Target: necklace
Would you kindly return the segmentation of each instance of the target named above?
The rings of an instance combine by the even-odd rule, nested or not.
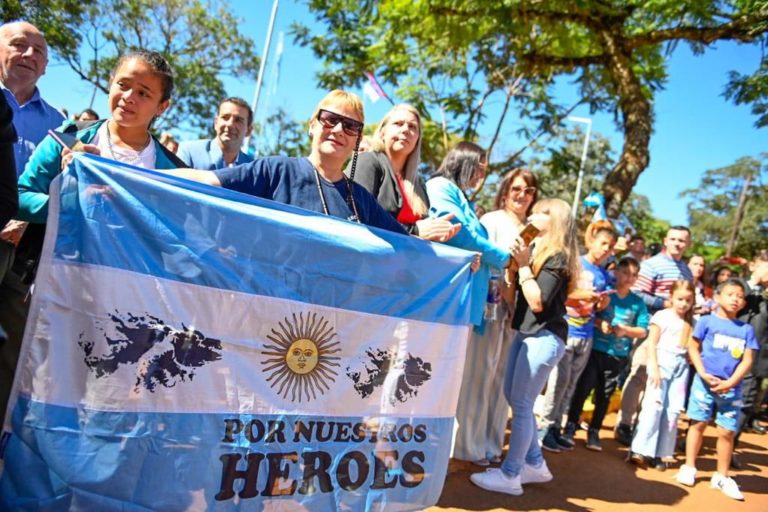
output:
[[[347,196],[346,201],[352,212],[352,215],[347,220],[360,223],[357,207],[353,195],[351,181],[344,174],[344,179],[347,186]],[[330,215],[326,200],[325,195],[322,189],[319,172],[313,163],[312,166],[314,171],[316,184],[320,198],[324,214],[330,216]]]
[[[120,161],[120,160],[115,153],[113,146],[113,143],[111,133],[109,126],[109,121],[106,125],[107,142],[107,146],[113,160]],[[147,132],[147,141],[143,148],[139,150],[135,150],[131,148],[128,150],[135,152],[135,156],[126,163],[133,163],[140,162],[141,160],[140,154],[148,147],[151,142],[151,136]]]

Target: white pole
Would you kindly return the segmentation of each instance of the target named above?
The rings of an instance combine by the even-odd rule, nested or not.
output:
[[[273,3],[271,15],[261,59],[254,96],[251,107],[253,112],[253,116],[254,122],[257,118],[257,110],[264,72],[268,57],[274,25],[278,8],[279,0],[274,0]],[[251,136],[249,136],[244,139],[242,150],[246,152],[249,145]]]
[[[591,118],[573,117],[569,117],[566,119],[574,122],[585,123],[587,126],[584,142],[577,182],[572,208],[572,215],[575,219],[580,198],[584,175],[585,166],[591,134],[591,128],[592,122]]]

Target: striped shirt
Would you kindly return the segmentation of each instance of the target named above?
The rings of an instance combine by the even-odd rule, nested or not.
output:
[[[642,262],[637,281],[631,290],[641,297],[651,313],[655,312],[664,308],[664,301],[670,296],[669,292],[674,282],[681,279],[693,281],[693,277],[686,263],[681,260],[677,261],[664,253],[660,253]]]

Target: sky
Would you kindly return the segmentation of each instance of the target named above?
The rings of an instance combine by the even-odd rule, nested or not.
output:
[[[651,160],[649,167],[642,173],[634,190],[649,197],[654,215],[675,224],[687,224],[686,200],[679,198],[680,191],[698,186],[700,177],[706,170],[726,166],[745,156],[757,157],[768,149],[768,130],[754,128],[755,118],[746,106],[735,106],[721,96],[729,71],[752,72],[760,63],[760,48],[753,46],[722,43],[702,56],[693,56],[687,45],[680,45],[668,60],[668,80],[664,90],[657,93],[654,99],[655,124],[650,146]],[[282,0],[279,6],[257,117],[262,119],[279,106],[295,118],[303,120],[310,115],[315,105],[327,92],[317,86],[315,75],[323,66],[309,50],[293,44],[289,32],[291,23],[297,21],[321,30],[303,2],[293,0]],[[52,59],[47,71],[38,84],[44,97],[56,107],[66,107],[72,114],[89,106],[93,87],[80,79],[64,64]],[[235,13],[243,22],[239,30],[253,39],[259,55],[263,51],[273,0],[235,0],[230,2]],[[592,130],[608,138],[617,154],[623,139],[610,114],[592,115],[585,109],[573,111],[573,115],[592,119]],[[513,133],[523,121],[511,111],[503,127],[500,145],[513,151],[525,143]],[[255,80],[223,79],[229,95],[239,96],[251,102],[255,91]],[[374,104],[365,99],[366,121],[378,122],[390,106],[384,99]],[[568,104],[575,104],[576,88],[561,84],[557,90],[558,98]],[[480,143],[489,142],[495,125],[493,105],[486,125],[481,127]],[[278,80],[275,86],[274,54],[282,31],[284,44]],[[102,116],[106,114],[106,96],[98,92],[93,106]],[[385,92],[392,94],[392,88],[385,85]],[[349,89],[362,95],[361,89]],[[212,105],[212,118],[216,106]]]

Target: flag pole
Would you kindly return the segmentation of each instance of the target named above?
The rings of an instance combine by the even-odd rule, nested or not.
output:
[[[260,65],[254,96],[251,107],[253,112],[253,119],[256,120],[258,104],[262,85],[264,72],[269,52],[274,25],[278,8],[279,0],[274,0],[270,19]],[[250,143],[251,135],[250,135],[244,139],[242,148],[245,153],[247,149]]]

